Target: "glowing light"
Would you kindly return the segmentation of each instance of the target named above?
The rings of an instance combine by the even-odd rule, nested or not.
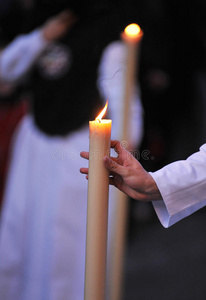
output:
[[[131,37],[135,37],[139,34],[141,30],[139,26],[140,25],[138,25],[134,23],[129,25],[125,28],[125,31],[126,35]]]
[[[106,112],[107,111],[108,103],[108,99],[105,105],[105,106],[100,113],[95,119],[96,120],[100,122],[101,122],[102,118]]]
[[[123,40],[125,40],[127,42],[134,43],[140,41],[143,35],[143,32],[138,24],[133,23],[129,25],[124,29],[124,30],[121,36],[122,36]]]

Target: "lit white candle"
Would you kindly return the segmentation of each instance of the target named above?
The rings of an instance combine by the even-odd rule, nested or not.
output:
[[[111,261],[109,278],[108,282],[109,286],[109,299],[114,300],[120,300],[121,298],[123,282],[122,281],[123,277],[124,261],[125,242],[126,232],[126,228],[128,212],[128,198],[125,194],[118,190],[116,190],[116,200],[115,215],[113,218],[114,225],[113,232],[113,236],[116,238],[112,240],[111,251],[111,256],[110,261]],[[125,78],[124,88],[123,107],[121,119],[120,137],[121,141],[123,141],[125,145],[129,145],[130,140],[129,127],[129,123],[131,107],[131,98],[135,87],[138,68],[139,45],[143,35],[143,33],[139,25],[133,23],[127,26],[121,35],[122,39],[125,43],[127,48],[127,56]]]
[[[121,36],[127,47],[127,53],[126,72],[125,76],[124,99],[124,106],[122,120],[122,135],[121,139],[124,140],[128,141],[129,139],[129,134],[128,130],[129,130],[128,126],[129,122],[129,116],[130,102],[135,84],[136,80],[136,75],[138,66],[137,65],[138,59],[139,43],[142,39],[143,33],[139,25],[133,23],[133,24],[128,25],[123,32]]]
[[[106,262],[107,246],[108,209],[109,176],[109,174],[103,163],[103,157],[107,155],[108,156],[110,152],[111,134],[111,126],[112,122],[111,120],[101,119],[102,116],[98,116],[95,120],[89,122],[90,137],[89,156],[89,167],[88,190],[87,222],[86,260],[85,281],[85,293],[84,300],[104,300],[105,298]],[[101,114],[102,115],[106,109],[105,107]]]

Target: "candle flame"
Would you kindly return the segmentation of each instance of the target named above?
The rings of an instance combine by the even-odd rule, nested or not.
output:
[[[121,35],[122,38],[125,42],[130,43],[135,43],[139,42],[142,38],[143,36],[143,32],[140,27],[140,26],[134,23],[132,23],[126,27]]]
[[[100,122],[101,122],[102,118],[106,112],[107,111],[108,103],[108,99],[104,107],[100,113],[95,119],[96,120]]]
[[[138,36],[138,35],[140,32],[141,31],[140,26],[134,23],[133,23],[129,25],[124,29],[126,30],[124,30],[126,35],[130,37],[134,37]]]

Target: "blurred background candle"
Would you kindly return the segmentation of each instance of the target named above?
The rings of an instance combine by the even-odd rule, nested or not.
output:
[[[125,248],[125,243],[127,223],[128,209],[128,198],[125,194],[118,190],[115,190],[115,198],[116,204],[115,211],[115,215],[113,218],[114,224],[113,231],[113,235],[115,238],[112,242],[111,248],[110,269],[108,283],[109,287],[108,288],[109,300],[119,300],[121,299],[123,283],[124,258]],[[129,121],[131,108],[131,104],[130,102],[135,86],[136,81],[137,83],[138,64],[140,44],[143,34],[141,28],[136,24],[129,24],[125,29],[121,35],[122,39],[126,45],[127,50],[125,79],[124,86],[124,94],[122,106],[123,106],[121,118],[121,124],[119,130],[119,135],[122,145],[130,145]]]
[[[85,281],[85,300],[105,300],[106,261],[107,243],[108,212],[108,203],[109,181],[109,174],[103,163],[103,158],[105,155],[109,155],[110,151],[111,128],[112,120],[101,119],[107,108],[107,102],[105,107],[98,117],[93,121],[89,122],[90,137],[89,156],[89,168],[88,191],[87,222],[86,260]]]
[[[124,106],[122,120],[122,140],[128,141],[129,139],[128,124],[130,101],[135,84],[137,80],[136,76],[138,67],[137,62],[138,64],[139,50],[139,43],[142,39],[143,33],[139,25],[133,23],[127,26],[121,35],[123,40],[126,44],[127,48],[127,66],[125,76],[124,98],[123,104]]]

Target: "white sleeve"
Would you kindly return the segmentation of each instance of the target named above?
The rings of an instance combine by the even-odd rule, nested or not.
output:
[[[124,81],[126,66],[126,47],[124,43],[120,41],[115,41],[108,45],[105,49],[103,53],[99,68],[99,74],[98,87],[101,93],[105,99],[108,99],[108,109],[110,116],[112,120],[112,139],[121,139],[121,125],[123,110],[123,101],[122,101],[124,94]],[[130,129],[130,139],[129,143],[134,147],[140,145],[142,139],[143,131],[143,111],[142,104],[140,99],[140,95],[139,88],[135,87],[131,100],[130,121],[129,127]]]
[[[188,216],[206,205],[206,144],[204,144],[199,151],[190,156],[189,158],[183,161],[178,161],[168,165],[154,173],[150,173],[154,179],[161,193],[163,200],[153,201],[153,205],[159,219],[164,227],[168,227]]]
[[[36,30],[28,34],[19,36],[4,49],[1,54],[0,59],[0,75],[1,79],[10,82],[15,82],[23,77],[30,69],[40,54],[44,51],[47,46],[49,42],[48,42],[43,38],[41,30]]]

